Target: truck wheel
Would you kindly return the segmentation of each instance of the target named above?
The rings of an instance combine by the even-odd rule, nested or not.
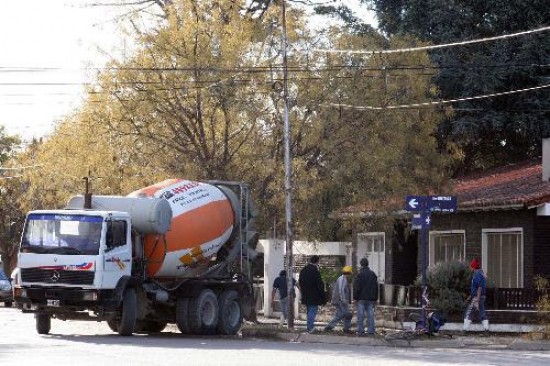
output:
[[[243,315],[239,301],[239,296],[237,291],[232,290],[228,291],[225,291],[220,295],[218,300],[219,306],[219,318],[217,327],[219,334],[226,335],[235,335],[241,327],[243,319]]]
[[[36,329],[38,334],[49,334],[49,333],[51,329],[51,316],[45,313],[37,313],[35,314],[36,324]]]
[[[7,301],[4,303],[5,307],[12,307],[12,301]]]
[[[189,321],[189,303],[190,303],[188,298],[181,298],[177,300],[176,311],[176,323],[178,328],[182,334],[190,334],[191,332]]]
[[[126,288],[123,299],[121,315],[120,323],[118,329],[118,333],[123,336],[131,336],[134,332],[136,323],[137,307],[137,300],[135,290],[132,288]]]
[[[204,289],[197,298],[192,299],[189,305],[189,323],[192,333],[197,334],[214,334],[216,331],[219,313],[217,298],[214,292],[209,289]]]

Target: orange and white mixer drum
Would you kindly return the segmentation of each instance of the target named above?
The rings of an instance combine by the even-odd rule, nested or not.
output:
[[[191,269],[209,261],[228,240],[232,233],[235,222],[235,215],[230,201],[220,189],[213,185],[205,183],[179,179],[170,179],[133,192],[128,197],[153,197],[166,199],[170,204],[172,211],[172,220],[170,228],[164,237],[160,235],[149,234],[145,236],[144,245],[144,253],[148,260],[147,271],[150,276],[159,277],[180,277],[192,272]]]

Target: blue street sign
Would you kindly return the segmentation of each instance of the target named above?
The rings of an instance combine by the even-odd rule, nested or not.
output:
[[[457,198],[454,196],[427,196],[427,211],[450,212],[455,212],[457,209]]]
[[[414,230],[420,230],[429,228],[431,224],[431,219],[430,214],[426,212],[421,212],[423,213],[414,214],[411,223],[411,229]]]
[[[410,196],[406,196],[406,205],[405,210],[413,212],[418,212],[423,211],[425,210],[426,196],[414,196],[408,195]]]

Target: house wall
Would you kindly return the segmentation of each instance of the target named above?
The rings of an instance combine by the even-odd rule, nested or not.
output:
[[[550,217],[546,216],[537,216],[535,220],[535,238],[534,261],[534,275],[541,275],[549,279],[550,279]]]
[[[467,261],[474,257],[482,258],[482,230],[518,227],[523,228],[524,260],[524,287],[532,287],[532,277],[542,271],[550,274],[550,265],[549,260],[544,261],[540,256],[544,254],[546,259],[550,259],[550,248],[535,248],[540,247],[542,243],[550,243],[550,219],[536,217],[536,209],[524,210],[460,212],[450,214],[432,213],[432,224],[430,230],[465,230],[466,254]],[[422,263],[422,250],[418,249],[417,264],[420,271]]]

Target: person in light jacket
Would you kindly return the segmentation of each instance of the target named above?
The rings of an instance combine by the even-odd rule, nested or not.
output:
[[[324,330],[328,332],[333,330],[337,323],[342,320],[344,321],[344,325],[343,329],[344,333],[351,333],[351,326],[352,312],[350,308],[351,296],[349,282],[352,271],[352,266],[345,266],[342,270],[342,275],[337,279],[333,285],[331,303],[335,309],[334,317],[327,325]]]

